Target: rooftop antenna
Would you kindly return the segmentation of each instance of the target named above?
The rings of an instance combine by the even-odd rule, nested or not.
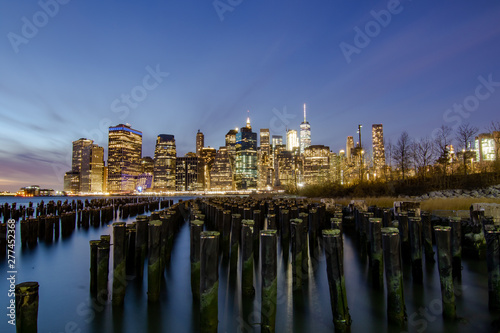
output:
[[[304,103],[304,123],[306,123],[306,103]]]

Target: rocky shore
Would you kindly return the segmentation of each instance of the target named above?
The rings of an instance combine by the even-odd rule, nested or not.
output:
[[[460,189],[437,191],[433,191],[420,196],[410,197],[414,200],[426,200],[436,198],[494,198],[500,198],[500,184],[481,189],[471,190],[464,190]]]

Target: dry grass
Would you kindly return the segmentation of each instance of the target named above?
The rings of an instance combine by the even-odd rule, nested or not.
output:
[[[493,199],[491,198],[464,198],[460,197],[458,198],[444,198],[428,199],[421,202],[421,208],[423,211],[442,210],[468,210],[472,203],[495,203],[500,204],[500,198]],[[392,207],[394,201],[409,200],[395,197],[367,197],[365,198],[349,198],[335,199],[335,203],[346,205],[350,203],[352,199],[359,200],[365,200],[369,206],[374,205],[378,207]]]

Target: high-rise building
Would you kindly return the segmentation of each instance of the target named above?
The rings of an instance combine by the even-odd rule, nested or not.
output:
[[[242,127],[236,136],[236,147],[235,170],[235,183],[236,189],[253,189],[257,188],[258,173],[257,166],[257,134],[251,131],[250,119],[248,116],[246,127]]]
[[[328,146],[320,145],[312,145],[305,149],[303,156],[303,175],[304,183],[308,185],[317,185],[326,183],[329,180],[330,174],[329,175],[330,169],[330,151]]]
[[[175,174],[176,170],[176,145],[174,135],[165,134],[161,134],[157,136],[154,159],[154,165],[153,188],[161,190],[174,191],[176,187],[176,178]]]
[[[96,144],[92,144],[83,148],[81,159],[82,163],[81,164],[80,191],[86,193],[101,193],[105,190],[103,189],[104,173],[104,148],[99,146]]]
[[[146,157],[142,157],[140,162],[141,168],[140,174],[138,177],[137,184],[137,188],[139,192],[143,192],[144,190],[149,189],[153,187],[154,164],[154,159],[149,156],[144,156]]]
[[[183,157],[176,157],[176,191],[188,191],[201,190],[202,188],[201,176],[203,172],[203,163],[201,158],[192,153],[188,153]]]
[[[476,161],[481,162],[490,162],[496,160],[496,154],[498,150],[497,142],[500,142],[499,138],[500,136],[500,132],[495,132],[491,133],[482,133],[475,137]]]
[[[210,190],[233,190],[233,175],[228,151],[228,147],[224,146],[219,148],[215,157],[210,173]]]
[[[75,194],[79,193],[80,189],[80,174],[81,173],[77,172],[70,171],[65,173],[64,178],[64,190],[65,192],[69,192],[73,194]]]
[[[276,182],[279,186],[290,189],[295,189],[297,185],[300,181],[302,165],[302,161],[300,157],[287,150],[282,150],[277,154],[276,161],[276,170],[277,180]]]
[[[309,122],[307,122],[306,117],[306,104],[304,104],[304,120],[300,125],[300,154],[304,154],[304,149],[310,146],[311,144],[311,128]]]
[[[277,145],[282,145],[283,143],[283,137],[280,135],[273,135],[272,138],[272,147],[273,151],[275,150]]]
[[[270,134],[269,129],[260,129],[260,149],[268,155],[270,154]]]
[[[345,154],[346,152],[347,163],[351,163],[352,161],[352,157],[354,146],[354,141],[352,136],[348,136],[347,138],[346,145],[346,149]]]
[[[136,185],[136,181],[141,169],[140,160],[142,156],[142,132],[131,128],[129,124],[120,124],[115,126],[109,127],[108,146],[108,192],[114,193],[127,192],[134,192]]]
[[[67,173],[69,178],[67,178],[72,180],[66,183],[72,185],[66,190],[73,193],[77,193],[81,191],[81,181],[82,176],[81,172],[82,166],[82,154],[84,149],[89,146],[93,144],[93,140],[90,140],[85,138],[81,138],[77,140],[72,142],[73,147],[72,154],[72,166],[71,171]]]
[[[385,166],[385,153],[383,133],[383,124],[372,124],[372,136],[373,166],[375,171],[376,177],[380,177],[383,170]]]
[[[214,161],[217,152],[215,148],[209,147],[205,147],[201,149],[200,153],[200,157],[202,161],[203,165],[202,174],[202,180],[203,188],[206,189],[210,189],[210,174]]]
[[[299,143],[296,130],[288,130],[287,132],[286,149],[289,151],[293,151],[294,149],[299,147]]]
[[[199,156],[200,156],[201,147],[202,149],[204,146],[204,135],[199,129],[196,136],[196,155]]]

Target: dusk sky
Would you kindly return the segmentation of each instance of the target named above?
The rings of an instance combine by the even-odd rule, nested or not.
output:
[[[334,152],[345,148],[346,136],[356,134],[357,124],[363,124],[363,145],[371,145],[371,124],[383,123],[385,139],[394,142],[404,129],[414,138],[432,135],[434,129],[444,124],[455,128],[462,122],[469,122],[483,131],[492,120],[499,121],[500,88],[500,1],[436,1],[424,0],[382,1],[329,0],[259,1],[240,0],[202,1],[111,1],[44,0],[37,1],[1,1],[0,9],[0,191],[14,191],[31,184],[62,191],[64,172],[71,170],[72,141],[85,136],[107,149],[108,126],[126,122],[143,133],[143,156],[153,156],[156,135],[175,134],[178,157],[195,150],[195,135],[199,128],[205,135],[205,145],[218,148],[224,144],[224,136],[229,129],[243,126],[249,109],[253,129],[269,128],[272,135],[285,135],[285,128],[300,129],[303,102],[307,104],[313,144],[325,144]],[[461,111],[453,109],[454,104],[466,104]]]

